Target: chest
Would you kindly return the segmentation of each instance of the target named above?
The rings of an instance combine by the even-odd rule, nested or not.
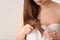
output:
[[[46,25],[50,24],[55,23],[60,23],[60,13],[55,10],[51,9],[53,10],[49,9],[51,10],[47,9],[46,10],[42,10],[39,15],[41,16],[37,17],[40,19],[42,25],[43,24],[48,24]]]

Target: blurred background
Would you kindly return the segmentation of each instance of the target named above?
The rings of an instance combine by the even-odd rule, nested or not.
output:
[[[21,9],[23,6],[23,0],[0,0],[0,40],[15,40],[15,33],[19,20],[19,15],[21,11]],[[52,0],[58,3],[60,3],[60,0]]]

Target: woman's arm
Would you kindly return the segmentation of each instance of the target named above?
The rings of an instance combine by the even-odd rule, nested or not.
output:
[[[20,10],[20,16],[19,14],[20,18],[19,16],[19,22],[17,28],[15,38],[16,36],[16,40],[25,40],[24,37],[25,39],[25,35],[24,34],[20,32],[20,30],[23,26],[24,25],[23,22],[23,9]]]
[[[27,34],[31,33],[34,28],[30,25],[28,24],[24,25],[23,18],[23,9],[20,14],[20,16],[19,20],[20,18],[19,22],[16,32],[16,40],[26,40],[26,38],[25,38]]]

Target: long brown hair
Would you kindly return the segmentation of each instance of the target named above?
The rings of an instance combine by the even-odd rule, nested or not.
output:
[[[41,27],[40,20],[38,20],[38,17],[37,19],[39,12],[38,14],[39,10],[39,6],[32,0],[24,0],[24,13],[23,11],[24,15],[24,25],[27,24],[29,24],[35,28],[36,28],[42,33],[43,33],[43,29]]]

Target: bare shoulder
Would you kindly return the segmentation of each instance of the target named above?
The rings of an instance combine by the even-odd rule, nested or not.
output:
[[[55,3],[55,8],[59,10],[60,10],[60,4],[59,3]]]
[[[60,10],[60,4],[55,2],[53,2],[52,7],[50,9],[54,10],[52,11],[56,11]]]
[[[54,3],[54,4],[52,8],[55,12],[59,12],[60,14],[60,4],[55,2]]]
[[[57,3],[56,10],[60,15],[60,4]]]
[[[52,6],[53,10],[55,8],[60,8],[60,4],[54,1],[52,1]]]
[[[59,18],[60,21],[60,4],[57,3],[55,8],[55,12],[56,12]]]

